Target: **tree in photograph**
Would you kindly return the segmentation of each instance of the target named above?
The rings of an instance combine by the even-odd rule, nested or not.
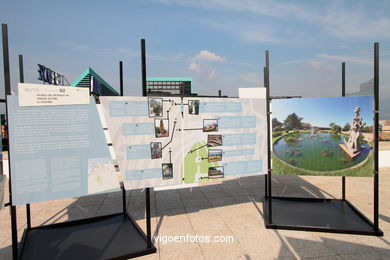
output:
[[[274,128],[274,132],[279,132],[283,131],[283,130],[282,126],[278,126]]]
[[[349,131],[351,126],[350,125],[349,123],[346,123],[342,129],[342,131]]]
[[[152,109],[152,112],[157,115],[160,115],[162,111],[162,109],[161,102],[160,104],[157,100],[151,99],[150,101]]]
[[[304,122],[300,125],[302,125],[302,128],[308,130],[312,128],[312,125],[311,124],[307,122]]]
[[[282,128],[283,124],[276,118],[273,118],[272,121],[272,129],[273,127],[274,131],[278,131],[276,129],[277,127],[280,128],[278,127]]]
[[[362,132],[367,133],[372,133],[373,131],[373,126],[365,126],[364,128],[363,126]]]
[[[286,119],[284,121],[284,125],[285,129],[289,130],[298,129],[302,129],[302,122],[303,118],[298,116],[297,114],[293,113],[289,115],[288,115]]]
[[[335,134],[340,134],[342,129],[341,128],[339,125],[335,124],[333,124],[331,128],[332,133]]]

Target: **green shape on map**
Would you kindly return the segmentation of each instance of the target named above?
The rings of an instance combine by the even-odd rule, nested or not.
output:
[[[208,148],[206,143],[202,141],[193,144],[190,150],[184,159],[184,175],[182,172],[182,176],[184,176],[184,183],[193,183],[197,181],[196,175],[200,173],[203,177],[208,174],[208,168],[212,166],[217,166],[220,164],[217,162],[213,162],[209,163],[207,157],[208,159]]]

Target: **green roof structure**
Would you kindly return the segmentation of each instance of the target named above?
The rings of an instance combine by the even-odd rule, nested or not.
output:
[[[119,96],[120,94],[113,88],[103,79],[92,69],[89,66],[71,85],[71,86],[80,87],[86,87],[90,89],[91,89],[91,76],[93,76],[95,80],[99,81],[101,85],[101,96]]]

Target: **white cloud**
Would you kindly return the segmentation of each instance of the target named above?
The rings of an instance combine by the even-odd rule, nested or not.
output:
[[[308,60],[308,65],[312,68],[317,69],[315,70],[326,71],[334,71],[336,70],[336,66],[328,61],[314,60],[310,60],[309,62]]]
[[[201,70],[199,65],[197,63],[193,62],[191,62],[188,67],[189,70],[196,72],[200,72],[200,70]]]
[[[178,0],[153,0],[165,4],[188,6],[220,11],[223,10],[246,13],[271,17],[281,20],[288,20],[288,22],[299,21],[316,27],[329,36],[344,40],[348,40],[386,39],[390,39],[390,17],[380,11],[380,3],[378,3],[378,10],[374,14],[370,9],[371,2],[356,3],[347,5],[336,1],[323,2],[319,3],[314,1],[304,3],[302,2],[297,2],[257,0],[209,0],[205,1],[191,0],[184,1]],[[260,30],[259,35],[251,34],[257,31],[243,27],[236,36],[240,37],[242,32],[248,32],[247,36],[249,40],[260,42],[274,42],[276,38],[271,35]]]
[[[147,56],[147,58],[152,59],[150,60],[161,61],[173,62],[180,61],[184,56],[184,54],[180,53],[181,54],[167,55],[160,55],[158,54],[154,55],[152,54]]]
[[[297,59],[299,60],[295,60],[283,62],[281,64],[287,65],[291,64],[306,63],[312,60],[313,59]]]
[[[196,77],[201,81],[210,80],[215,78],[217,73],[216,69],[212,68],[209,63],[215,63],[213,62],[221,63],[226,61],[226,57],[223,57],[216,54],[207,50],[201,50],[201,51],[189,60],[189,64],[187,68],[188,69],[194,72]]]
[[[210,80],[216,77],[216,70],[212,68],[211,68],[206,64],[201,64],[196,62],[192,62],[188,65],[187,69],[188,69],[194,72],[196,77],[200,79],[201,81],[206,80]]]
[[[244,31],[239,30],[241,37],[249,42],[258,43],[280,43],[283,41],[270,33],[260,28],[254,29],[249,28],[248,30],[244,30]]]
[[[120,48],[116,50],[118,53],[126,55],[132,57],[140,56],[140,52],[133,51],[127,48]]]
[[[227,59],[224,57],[218,56],[218,55],[212,52],[206,50],[202,50],[192,59],[197,60],[205,61],[216,62],[223,62]]]
[[[342,62],[350,63],[354,63],[359,64],[373,66],[374,64],[374,58],[360,57],[346,56],[338,55],[318,54],[317,57],[330,60],[334,60]],[[389,63],[385,61],[380,61],[380,68],[388,70],[390,69],[390,63]]]

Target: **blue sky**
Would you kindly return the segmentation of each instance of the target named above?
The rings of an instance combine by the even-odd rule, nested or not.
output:
[[[192,77],[195,93],[216,95],[219,89],[228,96],[238,96],[238,87],[258,87],[263,85],[264,50],[270,50],[270,79],[272,95],[299,95],[307,97],[339,96],[341,92],[341,62],[346,61],[347,81],[347,92],[359,91],[359,85],[373,77],[373,42],[380,42],[381,66],[380,82],[381,86],[381,100],[390,99],[390,2],[385,0],[371,1],[331,1],[327,0],[311,1],[222,0],[186,1],[173,0],[61,1],[44,1],[3,1],[0,11],[1,22],[9,25],[9,33],[12,85],[15,90],[18,78],[17,55],[24,54],[26,82],[37,83],[37,63],[43,64],[64,75],[71,82],[89,66],[115,88],[119,90],[118,61],[124,61],[125,95],[141,95],[140,48],[140,39],[145,37],[147,48],[147,71],[149,77]],[[0,73],[0,81],[3,82],[3,73]],[[390,117],[390,111],[383,111]]]
[[[343,97],[321,98],[316,98],[278,99],[272,101],[272,118],[277,118],[282,124],[289,114],[296,113],[299,117],[303,118],[302,122],[309,122],[312,126],[325,127],[329,127],[329,124],[333,122],[343,127],[347,123],[352,124],[352,120],[354,117],[354,109],[359,106],[361,109],[360,115],[367,126],[373,125],[373,98],[369,96],[356,96],[354,97]]]

